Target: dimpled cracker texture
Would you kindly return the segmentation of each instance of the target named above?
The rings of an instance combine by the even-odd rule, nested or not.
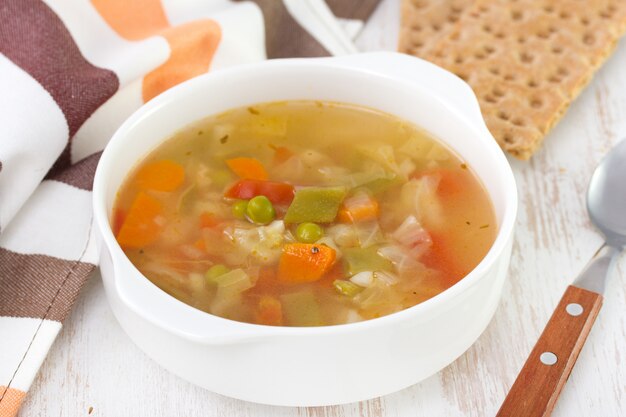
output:
[[[463,12],[473,4],[475,0],[402,0],[401,9],[401,26],[398,47],[398,51],[421,57],[427,55],[440,40],[452,31]]]
[[[565,112],[571,102],[589,81],[594,73],[608,57],[626,28],[626,0],[476,0],[472,6],[463,13],[453,31],[437,43],[426,58],[452,71],[469,83],[478,97],[486,123],[499,144],[513,155],[521,159],[528,159],[539,147],[544,137]]]

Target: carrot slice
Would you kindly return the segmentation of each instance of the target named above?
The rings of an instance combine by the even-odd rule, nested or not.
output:
[[[203,228],[211,228],[215,226],[219,223],[214,214],[213,214],[209,212],[203,212],[200,216],[200,227]]]
[[[117,241],[122,247],[131,248],[140,248],[148,245],[152,243],[158,238],[162,228],[155,222],[155,218],[161,214],[162,210],[162,206],[159,201],[144,192],[139,192],[136,197],[131,206],[117,235]]]
[[[258,310],[256,314],[256,322],[260,324],[279,326],[283,324],[282,303],[276,298],[271,296],[265,295],[260,298],[258,305]]]
[[[146,190],[150,190],[167,192],[171,192],[175,190],[183,184],[185,177],[185,172],[183,166],[170,160],[159,160],[142,166],[136,176],[136,182],[139,187]]]
[[[316,281],[322,278],[332,267],[336,258],[336,251],[328,246],[315,244],[292,243],[285,245],[279,262],[278,273],[278,280],[291,283],[303,283]]]
[[[379,206],[378,201],[366,194],[358,195],[345,199],[337,214],[337,220],[346,223],[352,223],[376,219],[379,215]]]
[[[227,166],[238,176],[243,179],[266,180],[268,179],[268,174],[261,162],[254,158],[240,157],[226,160]]]
[[[127,215],[125,211],[119,208],[114,209],[114,213],[112,221],[112,228],[114,235],[118,234],[125,220],[126,216]]]
[[[273,162],[276,165],[280,164],[286,161],[294,155],[292,151],[285,147],[277,147],[276,146],[274,155]]]
[[[204,252],[205,250],[206,252],[206,244],[204,240],[205,239],[197,239],[193,244],[194,247]]]
[[[240,180],[225,192],[225,197],[241,199],[250,199],[256,196],[263,195],[267,197],[272,203],[280,205],[289,205],[294,198],[295,190],[293,185],[285,183],[259,180]]]
[[[249,293],[260,294],[265,294],[269,293],[276,292],[277,288],[283,284],[277,280],[276,274],[277,274],[275,266],[267,267],[269,266],[260,267],[258,279],[254,287],[249,290]]]
[[[321,279],[317,281],[316,285],[322,288],[328,288],[333,289],[333,281],[340,279],[345,279],[347,273],[344,271],[344,267],[341,262],[336,262],[324,275]]]

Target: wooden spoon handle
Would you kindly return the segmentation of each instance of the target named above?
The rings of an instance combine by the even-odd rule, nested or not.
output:
[[[602,303],[602,296],[597,293],[570,285],[567,289],[537,342],[504,401],[496,417],[546,417],[550,415],[555,405],[557,399],[569,375],[596,318]]]

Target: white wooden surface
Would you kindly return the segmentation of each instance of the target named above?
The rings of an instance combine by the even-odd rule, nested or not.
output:
[[[263,406],[222,397],[191,385],[160,368],[133,345],[116,322],[107,304],[100,278],[97,274],[88,283],[53,347],[27,397],[19,416],[86,416],[91,408],[95,416],[309,416],[313,417],[392,416],[489,416],[494,414],[565,288],[601,244],[601,238],[592,228],[585,213],[584,196],[590,174],[605,152],[626,133],[626,42],[622,42],[616,53],[572,106],[564,119],[550,135],[543,149],[529,162],[512,161],[521,197],[512,264],[500,306],[493,321],[478,341],[452,365],[433,377],[398,393],[361,403],[325,408],[284,408]],[[626,416],[626,256],[622,256],[615,274],[609,283],[603,308],[558,403],[553,415],[557,417],[590,416]],[[361,50],[394,49],[397,37],[399,0],[384,0],[357,42]]]

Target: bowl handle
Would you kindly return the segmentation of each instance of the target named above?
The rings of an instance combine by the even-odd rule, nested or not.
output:
[[[245,323],[236,322],[202,312],[178,300],[166,293],[143,277],[123,254],[120,249],[114,261],[113,256],[107,249],[101,255],[101,270],[105,286],[112,286],[110,290],[116,292],[116,296],[125,307],[151,324],[185,339],[208,345],[227,345],[258,341],[267,336],[265,329]],[[120,309],[122,316],[117,314],[119,320],[133,320],[124,316],[128,313]],[[119,248],[109,248],[114,251]]]
[[[330,58],[321,58],[333,60],[335,65],[372,72],[408,82],[422,89],[430,91],[432,96],[445,98],[445,103],[450,103],[457,114],[461,117],[471,122],[474,126],[486,129],[485,123],[481,113],[479,104],[473,91],[467,83],[452,73],[434,64],[419,58],[396,52],[373,52]]]

